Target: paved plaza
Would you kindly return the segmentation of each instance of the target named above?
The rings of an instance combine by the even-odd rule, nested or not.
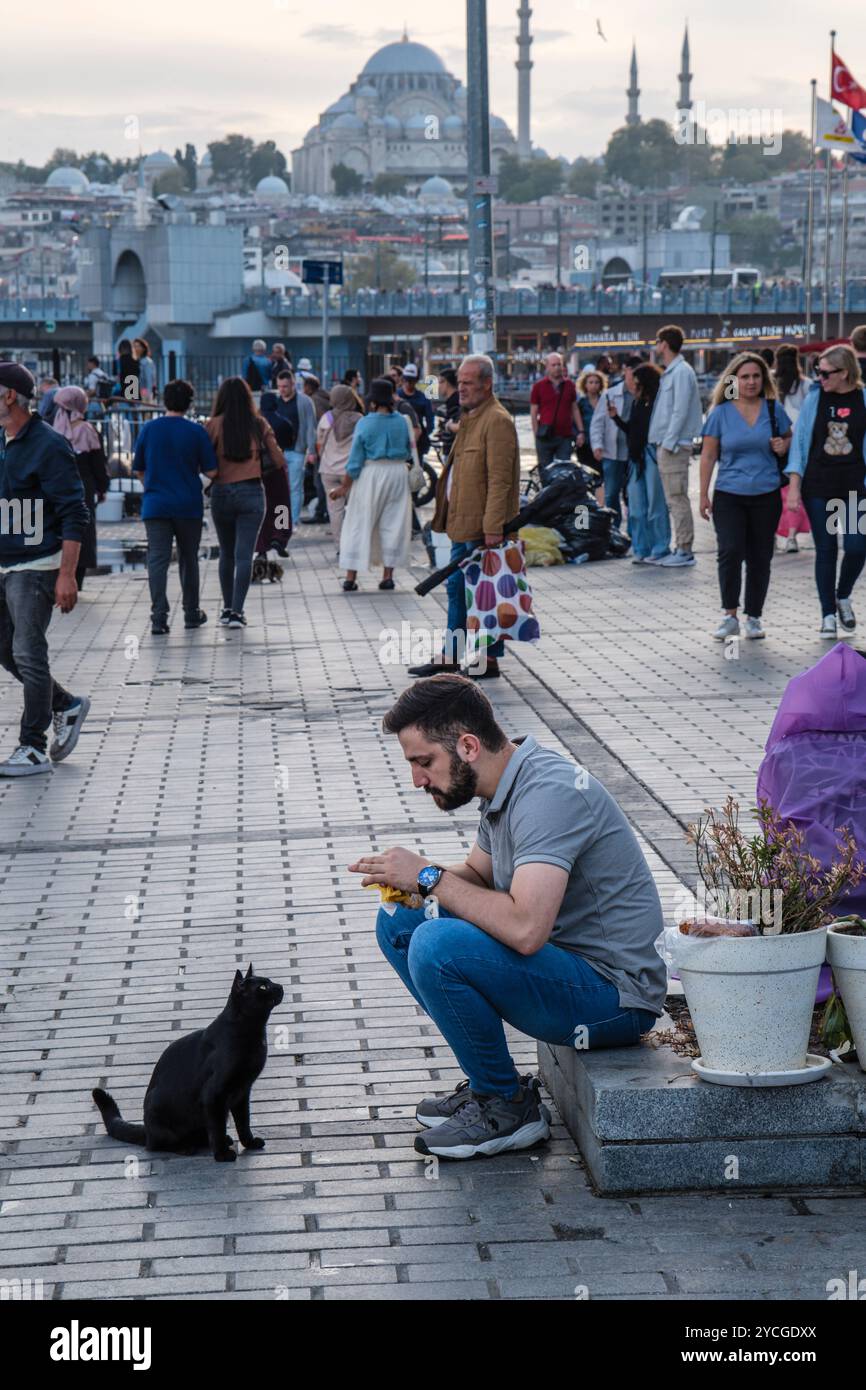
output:
[[[245,633],[219,629],[216,561],[204,563],[205,628],[151,639],[144,569],[89,579],[77,609],[50,627],[54,666],[65,686],[94,700],[77,752],[46,777],[0,783],[3,1081],[0,1121],[0,1247],[4,1276],[43,1280],[44,1297],[259,1299],[826,1299],[826,1280],[866,1268],[863,1197],[744,1195],[602,1199],[592,1193],[574,1144],[556,1117],[552,1141],[540,1151],[436,1167],[413,1151],[415,1103],[426,1093],[450,1090],[460,1077],[450,1052],[380,955],[373,932],[377,900],[345,867],[362,853],[400,843],[445,861],[464,856],[475,838],[474,806],[444,816],[413,784],[396,740],[381,734],[381,715],[407,683],[405,668],[379,659],[388,629],[445,627],[442,589],[420,600],[411,588],[428,570],[418,541],[413,572],[386,595],[369,575],[356,595],[340,593],[332,546],[320,527],[300,527],[282,583],[251,589]],[[765,620],[769,638],[728,652],[710,637],[719,612],[712,530],[699,520],[695,570],[666,572],[621,561],[531,571],[543,635],[539,647],[508,651],[504,679],[485,685],[505,728],[578,758],[606,783],[633,822],[669,911],[680,879],[695,880],[683,826],[730,791],[750,805],[764,740],[786,680],[822,656],[810,550],[776,558]],[[202,1157],[150,1155],[107,1138],[89,1092],[105,1085],[135,1121],[157,1055],[179,1033],[208,1023],[222,1007],[235,969],[250,963],[285,986],[285,1001],[272,1018],[270,1062],[253,1092],[253,1126],[268,1146],[224,1166]],[[14,747],[20,696],[4,676],[0,720],[4,751]],[[519,1069],[535,1068],[535,1043],[514,1035]],[[106,542],[142,534],[133,521],[105,531]]]

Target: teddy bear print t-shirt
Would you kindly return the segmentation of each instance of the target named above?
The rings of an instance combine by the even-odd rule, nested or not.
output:
[[[843,393],[822,392],[819,402],[806,471],[803,480],[803,496],[808,497],[846,499],[849,492],[854,490],[860,498],[866,496],[866,464],[864,460],[864,437],[866,433],[866,407],[862,388]]]

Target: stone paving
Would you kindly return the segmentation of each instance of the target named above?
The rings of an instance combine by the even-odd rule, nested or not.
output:
[[[331,547],[318,528],[301,528],[282,584],[251,590],[245,633],[216,628],[216,563],[204,566],[205,629],[152,640],[143,570],[90,579],[75,613],[52,621],[53,662],[63,683],[94,698],[78,751],[48,777],[0,785],[3,1092],[0,1104],[0,1275],[42,1280],[45,1298],[368,1299],[646,1299],[826,1297],[826,1280],[866,1268],[862,1198],[821,1195],[602,1199],[593,1195],[571,1139],[557,1121],[551,1143],[539,1152],[435,1168],[413,1152],[415,1101],[460,1079],[450,1052],[380,957],[373,934],[375,902],[344,867],[363,851],[401,842],[447,860],[467,852],[477,823],[471,807],[445,816],[413,788],[396,741],[381,735],[380,716],[406,683],[404,669],[379,660],[385,629],[444,625],[441,590],[419,601],[410,586],[427,571],[422,550],[395,594],[380,594],[371,576],[355,596],[340,593]],[[699,522],[698,567],[673,574],[616,562],[532,572],[544,636],[538,648],[508,652],[506,679],[486,686],[504,725],[584,760],[615,793],[638,831],[667,907],[691,864],[682,829],[690,817],[731,790],[749,803],[762,748],[784,681],[821,655],[809,552],[777,558],[767,613],[768,641],[742,645],[733,660],[710,637],[718,607],[711,530]],[[178,1032],[206,1024],[221,1008],[235,967],[252,961],[286,987],[268,1067],[253,1093],[254,1124],[268,1148],[219,1167],[210,1159],[131,1152],[105,1136],[89,1096],[95,1083],[108,1086],[128,1119],[137,1119],[153,1061]],[[19,716],[18,692],[2,678],[1,746],[11,748]],[[535,1066],[535,1043],[514,1034],[514,1056],[523,1069]],[[105,542],[141,533],[131,522],[105,531]]]

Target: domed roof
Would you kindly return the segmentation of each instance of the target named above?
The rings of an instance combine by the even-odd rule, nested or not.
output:
[[[369,98],[378,98],[378,93],[376,88],[369,82],[364,82],[355,88],[354,95],[358,97]]]
[[[402,136],[403,130],[403,125],[399,118],[391,112],[384,114],[383,122],[387,132]]]
[[[364,122],[357,116],[350,112],[344,112],[337,116],[332,125],[331,129],[362,131],[365,127]]]
[[[428,126],[429,116],[419,112],[415,112],[408,116],[404,123],[404,128],[407,134],[413,134],[417,132],[424,133]]]
[[[506,121],[502,117],[495,115],[490,115],[490,121],[491,129],[494,129],[501,133],[511,134]]]
[[[465,123],[462,117],[456,114],[451,114],[445,118],[442,124],[443,131],[449,134],[458,135],[462,135],[465,128]]]
[[[200,167],[212,167],[212,157],[209,149],[207,149],[199,162]]]
[[[254,193],[257,202],[270,202],[287,199],[289,195],[289,187],[281,177],[272,175],[263,177],[257,184]]]
[[[326,108],[324,115],[338,115],[345,112],[352,112],[354,108],[354,101],[352,95],[346,93]]]
[[[162,150],[156,150],[145,157],[143,164],[145,170],[150,171],[156,169],[163,169],[174,166],[175,162],[171,155]]]
[[[385,45],[370,57],[362,71],[362,76],[396,75],[421,73],[443,75],[448,72],[442,61],[434,51],[425,45],[410,40],[405,35],[402,40]]]
[[[61,166],[54,169],[49,175],[46,181],[46,187],[77,194],[89,191],[90,184],[85,174],[80,169],[69,166]]]
[[[439,176],[435,175],[428,178],[421,186],[418,194],[419,198],[426,198],[435,199],[450,198],[454,196],[452,187],[449,181]]]

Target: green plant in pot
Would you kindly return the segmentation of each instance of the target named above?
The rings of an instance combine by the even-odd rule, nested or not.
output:
[[[848,829],[837,832],[837,854],[827,868],[805,850],[803,832],[764,803],[754,811],[755,824],[750,830],[741,825],[739,804],[730,796],[721,811],[710,810],[687,831],[695,849],[698,873],[711,907],[705,917],[682,923],[667,939],[674,965],[681,978],[701,1052],[692,1066],[705,1079],[745,1085],[795,1084],[823,1074],[825,1059],[809,1060],[807,1053],[811,1017],[833,903],[862,878],[866,869],[857,857],[857,845]]]

